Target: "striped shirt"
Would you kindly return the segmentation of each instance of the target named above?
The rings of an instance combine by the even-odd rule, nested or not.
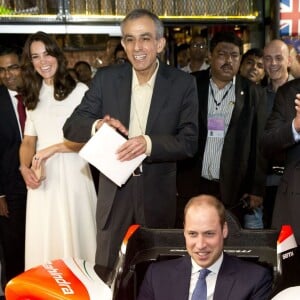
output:
[[[235,102],[235,76],[232,82],[228,83],[223,89],[219,89],[212,79],[210,79],[209,93],[208,98],[208,122],[214,119],[223,120],[224,126],[222,131],[218,130],[218,134],[212,134],[209,129],[208,132],[205,148],[203,160],[202,171],[202,177],[203,177],[209,180],[219,180],[219,176],[221,156],[225,137],[227,132]]]

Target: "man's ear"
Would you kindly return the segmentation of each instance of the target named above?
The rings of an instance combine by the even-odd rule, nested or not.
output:
[[[126,49],[125,44],[123,39],[121,39],[121,44],[123,47],[126,53]]]
[[[157,53],[161,53],[164,49],[166,44],[166,39],[163,37],[159,39],[158,42],[157,49]]]

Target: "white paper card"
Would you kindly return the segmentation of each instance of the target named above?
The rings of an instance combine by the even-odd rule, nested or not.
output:
[[[146,157],[145,153],[129,161],[124,161],[122,162],[117,159],[116,150],[127,140],[122,135],[118,133],[115,129],[108,125],[104,123],[96,133],[83,147],[79,152],[79,155],[87,161],[94,166],[102,173],[119,186],[123,185],[128,179],[132,175],[133,171],[137,168]]]

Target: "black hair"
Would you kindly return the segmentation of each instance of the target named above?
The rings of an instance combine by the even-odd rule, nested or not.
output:
[[[210,42],[210,51],[213,52],[213,51],[217,45],[218,44],[222,42],[231,43],[237,46],[241,55],[243,52],[243,43],[242,39],[237,36],[233,31],[219,31],[221,32],[217,32],[213,37]]]
[[[39,94],[43,79],[35,70],[32,62],[31,53],[31,44],[34,42],[39,41],[43,43],[48,54],[56,58],[58,63],[58,67],[56,73],[54,77],[54,97],[57,101],[61,101],[65,99],[73,90],[76,86],[76,83],[67,70],[67,61],[61,49],[58,45],[55,39],[48,34],[40,31],[36,33],[29,36],[26,41],[23,49],[21,66],[22,68],[22,75],[24,83],[22,90],[22,94],[24,98],[25,104],[28,109],[31,110],[35,109],[39,100]]]
[[[245,54],[243,54],[241,61],[241,65],[243,62],[248,56],[253,55],[259,58],[263,58],[263,50],[259,48],[253,48],[249,49]]]
[[[91,66],[88,62],[84,61],[77,61],[73,67],[73,69],[75,69],[76,70],[79,65],[84,65],[90,69],[91,72],[92,70]]]
[[[13,54],[17,55],[20,59],[21,56],[21,54],[22,50],[18,47],[15,47],[5,46],[1,45],[0,48],[0,56],[8,55]]]

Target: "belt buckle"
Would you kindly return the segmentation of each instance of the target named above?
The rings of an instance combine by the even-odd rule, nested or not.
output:
[[[133,172],[133,174],[132,172],[133,177],[137,177],[142,175],[142,172],[141,167],[137,167]]]

